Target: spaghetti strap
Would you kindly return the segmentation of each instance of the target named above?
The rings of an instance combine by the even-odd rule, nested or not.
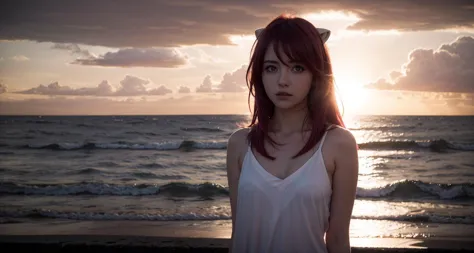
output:
[[[328,132],[329,128],[328,128],[323,135],[321,139],[320,144],[318,148],[318,150],[321,150],[325,140],[326,136]]]
[[[325,133],[324,133],[322,138],[321,139],[320,144],[318,149],[321,150],[323,145],[328,132],[330,132],[328,131],[334,128],[340,128],[340,126],[335,124],[330,124],[326,129]]]

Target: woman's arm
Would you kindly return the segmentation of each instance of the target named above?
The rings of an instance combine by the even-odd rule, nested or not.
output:
[[[332,186],[333,190],[330,209],[330,213],[329,228],[326,234],[326,244],[329,253],[347,253],[351,252],[349,232],[350,223],[356,192],[358,177],[358,150],[356,141],[353,135],[349,131],[339,128],[333,130],[334,149],[334,160],[335,170],[333,176],[333,181]]]
[[[240,158],[240,151],[243,143],[246,139],[246,129],[240,129],[233,133],[228,140],[227,149],[226,165],[229,190],[230,204],[231,208],[232,224],[232,231],[229,248],[229,252],[233,251],[232,250],[232,241],[234,233],[235,223],[236,210],[237,198],[237,191],[238,183],[240,176],[241,165]]]

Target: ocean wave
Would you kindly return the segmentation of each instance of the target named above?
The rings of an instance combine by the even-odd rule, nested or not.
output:
[[[45,120],[27,120],[26,123],[39,124],[53,124],[57,123],[57,122]]]
[[[97,174],[102,173],[102,171],[98,169],[91,168],[87,168],[85,169],[81,169],[76,171],[75,173],[78,174]]]
[[[424,182],[417,180],[403,180],[395,182],[380,187],[372,188],[357,188],[357,197],[364,198],[389,198],[412,199],[417,199],[429,197],[435,197],[447,200],[451,199],[470,198],[474,198],[474,184],[440,184]]]
[[[154,173],[150,172],[135,172],[131,174],[134,176],[134,177],[148,179],[153,179],[151,178],[166,180],[182,180],[189,179],[189,177],[182,175],[158,175]]]
[[[224,187],[220,185],[211,183],[194,184],[175,182],[163,185],[151,184],[138,184],[124,185],[97,183],[84,183],[62,184],[20,184],[8,182],[0,183],[0,194],[13,194],[36,195],[58,196],[65,195],[107,195],[130,196],[159,195],[166,195],[178,197],[191,196],[212,197],[220,195],[228,195],[228,190]]]
[[[83,123],[80,123],[75,125],[77,127],[81,127],[90,128],[95,127],[95,125]]]
[[[211,133],[218,132],[223,132],[223,130],[219,128],[215,128],[199,127],[182,127],[180,128],[182,131],[191,132],[207,132]]]
[[[376,126],[360,127],[349,128],[349,130],[354,131],[363,131],[361,130],[368,131],[390,131],[397,130],[395,131],[406,130],[411,130],[417,128],[417,126],[412,126],[394,125],[384,125],[380,126]]]
[[[35,143],[22,146],[22,148],[39,149],[62,150],[98,149],[118,149],[141,150],[176,150],[181,149],[185,151],[191,151],[197,149],[227,149],[227,141],[210,141],[180,140],[176,140],[174,141],[168,141],[145,143],[133,143],[122,141],[107,143],[85,142],[87,143],[67,142],[44,144]],[[438,140],[422,141],[380,141],[361,143],[359,144],[359,148],[363,150],[426,150],[434,152],[443,152],[448,150],[469,151],[474,151],[474,143],[469,143],[465,144],[459,143],[452,143],[443,139]]]
[[[137,165],[137,168],[156,169],[157,168],[165,168],[168,166],[154,162],[151,163],[141,163]]]
[[[23,146],[23,148],[38,149],[63,150],[102,149],[117,149],[140,150],[177,150],[181,149],[187,151],[198,149],[226,149],[227,145],[226,141],[219,142],[217,141],[198,141],[187,140],[183,141],[170,141],[166,142],[146,143],[129,143],[125,142],[103,143],[96,143],[92,142],[82,143],[66,142],[46,144],[30,144]]]
[[[146,132],[132,131],[128,131],[126,132],[125,133],[125,134],[134,135],[150,136],[158,136],[161,135],[156,133],[150,132]]]
[[[228,196],[228,188],[219,184],[208,182],[200,184],[193,184],[181,182],[172,182],[164,185],[152,184],[138,184],[122,185],[116,184],[94,183],[52,184],[19,184],[11,182],[2,182],[0,185],[0,194],[48,195],[50,196],[65,195],[108,195],[131,196],[158,195],[163,195],[179,197],[187,196],[191,197],[195,196],[206,197]],[[467,199],[474,199],[474,184],[437,184],[411,180],[403,180],[375,188],[366,188],[358,187],[356,194],[357,198],[383,199],[402,199],[411,200],[433,198],[446,200]],[[165,176],[171,179],[175,176]],[[151,175],[142,174],[143,177]]]
[[[37,130],[33,130],[31,129],[27,131],[27,133],[34,134],[52,135],[58,134],[55,132],[47,131]]]
[[[434,152],[442,152],[448,150],[470,151],[474,151],[474,143],[465,144],[457,143],[452,143],[443,139],[437,139],[439,140],[419,141],[382,141],[370,142],[358,144],[360,149],[377,149],[400,150],[408,150],[427,149]]]
[[[132,211],[114,212],[85,212],[61,211],[46,209],[16,210],[0,210],[0,217],[5,218],[55,218],[77,220],[134,220],[138,221],[142,220],[151,221],[170,221],[187,220],[191,221],[196,220],[231,220],[230,208],[222,208],[215,210],[209,210],[197,212],[169,213],[170,212],[158,213],[137,213]],[[407,222],[437,223],[452,224],[474,224],[474,216],[449,216],[434,214],[425,214],[409,215],[404,215],[382,216],[352,216],[351,219],[374,220],[383,220]]]
[[[156,213],[152,214],[146,213],[142,214],[136,213],[116,213],[94,212],[66,212],[43,209],[35,209],[29,210],[8,211],[0,210],[0,217],[17,218],[54,218],[78,220],[136,220],[159,221],[193,220],[227,220],[231,219],[229,212],[223,211],[220,213],[216,213],[202,214],[190,212],[191,213],[163,214]]]
[[[474,224],[474,216],[448,216],[433,214],[416,214],[414,215],[398,215],[390,216],[386,215],[382,216],[352,216],[353,219],[372,220],[382,220],[399,221],[411,222],[434,223],[457,224]]]

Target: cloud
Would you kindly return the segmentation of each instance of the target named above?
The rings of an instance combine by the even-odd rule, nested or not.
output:
[[[103,81],[95,87],[72,88],[68,86],[61,86],[58,82],[54,82],[48,85],[44,85],[42,84],[37,87],[22,91],[15,92],[15,93],[24,94],[51,95],[78,96],[134,96],[157,95],[164,95],[173,92],[163,85],[154,89],[147,89],[147,85],[151,83],[151,81],[134,76],[128,75],[120,82],[120,86],[116,89],[106,80]]]
[[[201,93],[209,93],[214,92],[218,93],[225,92],[241,92],[246,91],[246,84],[245,77],[248,65],[243,65],[234,71],[229,73],[229,72],[224,74],[220,83],[216,85],[213,84],[210,74],[206,76],[201,84],[196,88],[196,92]]]
[[[92,57],[96,57],[94,55],[87,50],[86,49],[82,49],[79,45],[75,44],[66,44],[56,43],[50,48],[55,49],[64,50],[68,51],[72,54],[77,55],[88,58]]]
[[[228,61],[223,59],[212,56],[207,53],[203,50],[198,48],[193,49],[197,52],[198,56],[190,59],[195,60],[201,63],[214,64],[216,64],[228,62]]]
[[[27,57],[23,55],[19,55],[11,57],[11,60],[19,62],[25,61],[29,61],[30,59]]]
[[[145,79],[140,78],[135,76],[127,75],[121,82],[120,80],[121,87],[117,90],[115,94],[121,96],[136,96],[143,95],[147,94],[146,85],[150,83],[150,81]]]
[[[165,95],[173,92],[172,91],[172,90],[167,88],[163,85],[162,84],[159,88],[153,89],[149,91],[148,92],[149,95]]]
[[[58,82],[54,82],[50,84],[46,86],[47,85],[40,84],[38,87],[29,89],[28,90],[16,92],[16,93],[25,94],[32,94],[53,95],[71,95],[74,91],[75,90],[68,86],[60,86]]]
[[[200,92],[204,93],[207,92],[211,92],[213,91],[212,86],[211,76],[209,75],[207,75],[204,79],[202,84],[200,86],[196,88],[196,92],[200,93]]]
[[[62,96],[19,99],[4,99],[0,100],[0,115],[138,115],[162,115],[191,114],[242,114],[248,112],[247,101],[245,96],[239,97],[229,97],[223,100],[219,97],[202,96],[195,96],[183,95],[185,96],[174,98],[159,97],[153,98],[148,97],[149,101],[139,97],[135,98],[121,97],[66,97]],[[216,106],[209,106],[210,103]]]
[[[72,64],[101,66],[108,67],[148,67],[171,68],[175,68],[188,64],[188,57],[179,51],[175,49],[162,48],[158,49],[152,48],[143,49],[135,48],[128,48],[126,49],[121,49],[116,52],[108,52],[105,54],[98,57],[92,57],[76,59]]]
[[[61,95],[84,96],[110,96],[114,95],[113,87],[107,81],[103,81],[96,87],[88,88],[90,87],[80,88],[74,89],[68,86],[61,86],[58,82],[54,82],[48,85],[44,85],[42,84],[35,88],[32,88],[24,91],[14,92],[21,94],[27,94],[50,95]]]
[[[178,89],[178,93],[184,93],[182,94],[186,93],[190,93],[191,91],[189,87],[185,86],[180,86],[179,91]]]
[[[221,82],[217,88],[218,93],[219,92],[241,92],[246,91],[246,84],[245,77],[247,69],[247,65],[242,65],[240,68],[231,73],[225,73]]]
[[[52,49],[56,49],[69,51],[72,55],[77,55],[81,58],[76,59],[72,64],[97,66],[110,67],[147,67],[176,68],[185,65],[189,62],[189,58],[178,50],[177,49],[163,48],[147,48],[143,49],[139,48],[132,48],[120,49],[115,52],[108,52],[100,56],[96,56],[86,49],[81,48],[78,44],[63,44],[57,43],[52,46]]]
[[[218,93],[214,94],[201,94],[160,97],[132,97],[120,97],[56,96],[50,97],[29,95],[25,96],[20,95],[0,96],[0,115],[120,115],[127,114],[131,115],[186,114],[243,114],[249,112],[246,94],[242,93],[233,94],[229,93]],[[433,97],[431,101],[421,102],[419,97],[404,97],[403,104],[396,98],[401,92],[385,91],[372,91],[375,95],[367,97],[368,103],[365,113],[381,115],[474,115],[473,93],[469,95],[461,94],[462,103],[450,102],[451,106],[437,102],[433,94],[423,95],[427,98]],[[406,92],[411,94],[416,92]]]
[[[474,93],[443,93],[439,92],[437,93],[423,93],[420,97],[420,101],[426,104],[431,105],[438,105],[450,107],[458,107],[471,108],[471,111],[474,112]]]
[[[6,93],[7,91],[8,90],[6,85],[1,83],[0,84],[0,94]]]
[[[355,14],[358,18],[349,29],[368,30],[399,30],[406,31],[435,30],[455,28],[474,28],[474,18],[471,1],[462,0],[433,0],[428,2],[407,0],[391,1],[367,0],[347,0],[339,1],[323,0],[319,1],[301,0],[288,2],[284,0],[265,1],[235,0],[226,1],[216,0],[206,0],[196,1],[192,0],[170,1],[142,0],[139,5],[135,1],[121,0],[105,0],[101,1],[87,0],[70,3],[59,0],[29,2],[21,1],[8,1],[2,7],[0,14],[2,18],[0,25],[0,40],[28,40],[45,42],[82,44],[121,48],[126,47],[148,48],[153,47],[174,47],[184,45],[209,44],[213,45],[232,44],[227,35],[232,34],[252,34],[256,27],[264,26],[277,14],[285,12],[298,13],[305,13],[327,11],[339,11]]]
[[[390,80],[384,79],[380,79],[373,83],[367,85],[366,87],[383,90],[429,91],[438,92],[447,92],[474,93],[474,57],[474,37],[468,36],[459,37],[451,43],[440,46],[438,50],[426,49],[417,49],[411,52],[409,56],[409,61],[403,67],[403,72],[395,71],[390,74]]]

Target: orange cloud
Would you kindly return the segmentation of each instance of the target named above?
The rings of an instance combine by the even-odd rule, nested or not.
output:
[[[474,37],[468,36],[456,38],[452,43],[441,45],[438,50],[428,49],[417,49],[411,52],[409,56],[409,62],[403,66],[404,72],[395,71],[390,74],[391,80],[384,79],[380,79],[368,85],[365,87],[382,90],[430,91],[437,92],[449,92],[474,93],[474,73],[473,69],[474,63]]]

